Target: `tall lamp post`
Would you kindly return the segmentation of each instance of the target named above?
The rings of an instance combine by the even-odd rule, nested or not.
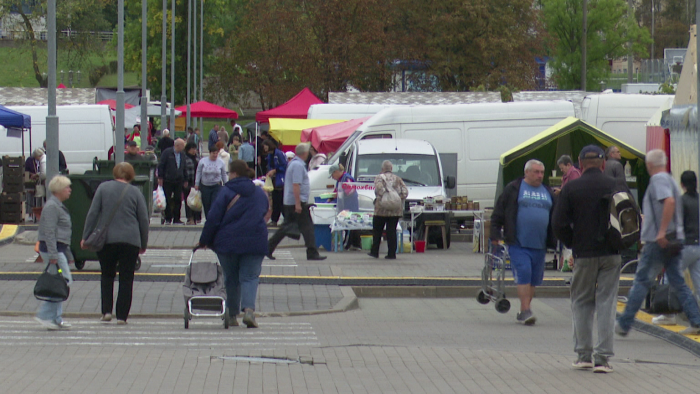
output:
[[[142,0],[142,54],[141,61],[142,59],[141,104],[141,149],[145,150],[148,143],[148,136],[150,132],[148,125],[147,107],[148,103],[147,94],[147,0]]]
[[[586,68],[587,56],[587,0],[583,0],[582,5],[582,16],[583,20],[582,27],[582,54],[581,77],[581,90],[585,92],[586,90],[586,84],[587,72]]]
[[[47,21],[48,59],[48,114],[46,118],[47,163],[46,184],[58,173],[59,169],[58,153],[59,149],[58,145],[59,121],[56,115],[56,11],[56,0],[48,0]]]
[[[161,82],[161,125],[160,127],[161,131],[166,128],[167,87],[166,78],[166,72],[167,60],[166,56],[167,34],[167,0],[163,0],[162,14],[162,42],[161,61],[162,65]]]
[[[170,119],[171,133],[174,138],[175,124],[175,114],[174,110],[175,102],[175,39],[175,22],[175,9],[176,1],[172,0],[171,17],[171,68],[171,77],[170,75],[171,83],[171,98]]]
[[[187,93],[186,91],[187,99],[186,97],[187,104],[186,127],[190,127],[191,125],[190,102],[191,104],[191,44],[192,22],[192,0],[188,0],[188,25],[187,48]]]
[[[118,72],[117,90],[116,97],[116,108],[115,153],[115,163],[120,163],[124,161],[124,146],[123,142],[125,125],[124,112],[125,101],[124,84],[124,0],[118,0],[118,46],[117,50]]]

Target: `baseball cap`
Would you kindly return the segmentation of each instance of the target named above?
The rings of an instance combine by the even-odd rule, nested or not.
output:
[[[295,157],[295,153],[290,151],[286,152],[285,154],[288,160],[289,159],[293,159]]]
[[[340,170],[340,166],[337,164],[333,164],[329,169],[329,175],[332,175],[335,171],[339,171]]]
[[[604,151],[599,146],[595,145],[586,145],[581,151],[579,155],[579,158],[583,159],[583,158],[587,159],[596,158],[604,158]]]

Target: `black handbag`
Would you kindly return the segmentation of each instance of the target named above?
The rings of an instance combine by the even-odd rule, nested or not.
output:
[[[85,247],[89,250],[93,252],[97,252],[102,250],[106,244],[107,238],[107,233],[108,227],[115,215],[116,211],[121,204],[124,196],[129,187],[128,183],[123,190],[117,203],[114,207],[108,219],[101,227],[99,226],[94,230],[92,232],[84,242]]]
[[[62,271],[57,264],[48,264],[44,272],[38,278],[34,288],[34,295],[38,300],[56,302],[65,301],[69,296],[69,288],[67,279],[62,275]],[[49,272],[49,267],[56,267],[55,273]]]
[[[649,312],[653,314],[669,314],[682,312],[682,307],[679,301],[675,290],[669,284],[663,283],[665,284],[656,284],[651,287],[650,292]]]

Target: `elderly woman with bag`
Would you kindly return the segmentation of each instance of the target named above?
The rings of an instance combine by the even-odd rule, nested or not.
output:
[[[116,305],[117,324],[125,326],[131,307],[135,267],[139,254],[145,253],[148,242],[149,220],[148,211],[145,199],[140,190],[129,183],[135,178],[135,171],[129,163],[123,162],[116,165],[113,170],[115,180],[102,183],[97,189],[92,201],[86,220],[80,248],[96,250],[102,271],[101,280],[102,322],[108,322],[112,320],[114,282],[117,270],[117,262],[119,267],[119,287]],[[97,238],[102,238],[97,242],[92,241]],[[99,233],[103,237],[95,237]],[[104,242],[103,246],[98,244]]]
[[[384,229],[386,226],[386,235],[388,246],[388,253],[385,259],[396,259],[397,242],[396,229],[399,220],[403,214],[404,208],[404,202],[408,195],[408,190],[402,179],[396,175],[392,173],[393,167],[391,161],[385,160],[382,164],[382,168],[381,172],[375,179],[375,208],[373,220],[373,241],[371,251],[368,255],[375,258],[378,258],[381,236]]]
[[[72,224],[68,210],[62,203],[71,196],[71,181],[65,176],[57,175],[49,182],[49,190],[51,194],[43,208],[38,230],[39,250],[41,256],[47,263],[47,269],[52,265],[57,265],[59,271],[67,281],[68,285],[72,284],[72,278],[68,263],[74,261],[70,248],[72,229]],[[41,325],[49,330],[68,329],[71,325],[62,321],[62,307],[63,301],[54,302],[50,301],[42,301],[35,318]]]
[[[228,308],[232,325],[238,325],[236,317],[240,312],[244,312],[243,322],[249,328],[258,328],[255,318],[255,302],[263,258],[268,252],[267,240],[268,234],[266,223],[271,213],[267,197],[262,189],[253,183],[254,173],[243,160],[236,160],[229,165],[229,180],[221,190],[210,211],[210,216],[205,223],[198,246],[212,249],[217,255],[224,271],[224,279],[227,295],[226,303]]]

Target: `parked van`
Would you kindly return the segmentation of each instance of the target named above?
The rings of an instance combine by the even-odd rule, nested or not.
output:
[[[587,96],[582,102],[582,120],[623,141],[642,152],[646,152],[646,124],[662,105],[673,101],[674,95],[619,94],[599,94]]]
[[[307,119],[342,119],[347,120],[363,118],[365,117],[374,115],[383,109],[397,106],[398,105],[376,104],[316,104],[310,106],[307,115]]]
[[[96,156],[100,160],[107,160],[108,151],[114,144],[114,136],[112,119],[108,105],[66,105],[57,107],[57,115],[59,119],[59,149],[64,153],[70,174],[81,174],[93,168],[93,160]],[[9,106],[8,108],[31,116],[31,147],[29,143],[29,133],[25,132],[25,144],[24,153],[28,158],[31,154],[31,150],[41,147],[46,137],[46,118],[48,114],[48,106]],[[0,155],[22,156],[22,138],[8,137],[5,130],[0,130]]]
[[[356,141],[381,138],[387,147],[393,147],[395,138],[417,139],[428,141],[438,150],[441,163],[443,184],[447,176],[455,176],[457,187],[446,191],[449,196],[460,195],[479,202],[481,207],[492,207],[496,189],[499,157],[502,153],[564,119],[574,115],[574,105],[567,101],[530,102],[410,106],[395,106],[384,109],[362,124],[328,160],[326,164],[309,173],[312,197],[325,193],[335,187],[335,182],[328,176],[328,166],[340,162],[348,168],[348,158],[352,156]]]

